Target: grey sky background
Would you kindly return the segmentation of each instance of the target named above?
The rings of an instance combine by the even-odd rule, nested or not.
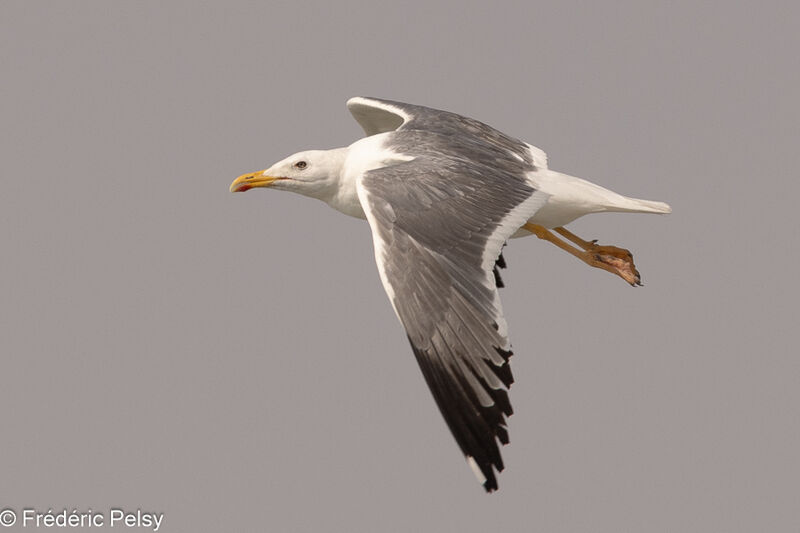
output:
[[[119,2],[5,2],[0,5],[2,193],[0,197],[0,428],[0,508],[107,510],[110,506],[165,512],[163,531],[317,531],[794,532],[800,530],[800,368],[797,337],[798,266],[799,10],[792,2],[641,3]],[[498,493],[486,496],[466,466],[428,391],[378,279],[368,226],[307,198],[267,190],[231,195],[227,186],[240,173],[262,169],[296,150],[347,145],[362,135],[343,105],[353,95],[377,96],[442,108],[474,117],[547,150],[552,168],[594,181],[623,194],[672,203],[672,216],[594,215],[570,226],[579,235],[632,249],[646,286],[636,290],[534,238],[514,240],[506,249],[504,304],[515,350],[509,444]]]

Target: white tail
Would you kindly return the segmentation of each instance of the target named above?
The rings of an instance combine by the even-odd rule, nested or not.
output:
[[[645,213],[668,214],[672,212],[671,206],[663,202],[631,198],[618,195],[620,199],[607,207],[607,211],[622,212],[634,212]]]
[[[533,186],[551,196],[548,201],[529,221],[549,228],[562,226],[575,219],[590,213],[611,212],[649,213],[666,214],[671,213],[671,208],[667,203],[626,197],[583,179],[550,170],[529,173],[529,178]]]

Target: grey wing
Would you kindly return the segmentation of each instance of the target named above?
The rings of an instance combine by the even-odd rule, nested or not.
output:
[[[441,165],[418,159],[369,172],[358,180],[358,195],[372,230],[376,260],[383,285],[406,332],[419,365],[438,406],[469,464],[488,492],[498,488],[494,470],[502,471],[503,464],[497,441],[507,443],[506,417],[513,412],[506,392],[513,380],[508,361],[511,351],[504,319],[492,269],[504,243],[546,201],[546,196],[536,191],[520,176],[499,172],[487,178],[487,169],[455,161]]]
[[[538,168],[548,168],[547,154],[541,149],[507,135],[477,120],[453,113],[422,106],[369,97],[353,97],[346,102],[348,108],[367,136],[398,130],[422,130],[443,135],[474,136],[480,137],[482,141],[508,151],[521,160]]]

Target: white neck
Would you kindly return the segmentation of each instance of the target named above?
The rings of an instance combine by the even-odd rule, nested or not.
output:
[[[355,181],[345,172],[347,159],[351,147],[343,147],[324,151],[317,161],[324,167],[328,174],[327,179],[321,180],[318,187],[304,193],[323,201],[335,209],[345,214],[359,218],[366,218],[357,196]]]
[[[327,174],[313,191],[296,191],[306,195],[315,197],[325,202],[335,209],[345,214],[362,219],[366,218],[357,193],[356,182],[368,171],[385,166],[391,162],[405,161],[409,159],[384,148],[384,144],[387,134],[378,134],[360,139],[347,147],[332,149],[320,153],[320,160]]]

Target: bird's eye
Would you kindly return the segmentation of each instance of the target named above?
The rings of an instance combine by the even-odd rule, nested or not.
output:
[[[294,167],[301,170],[306,168],[307,166],[307,162],[302,160],[297,162],[294,165]]]

